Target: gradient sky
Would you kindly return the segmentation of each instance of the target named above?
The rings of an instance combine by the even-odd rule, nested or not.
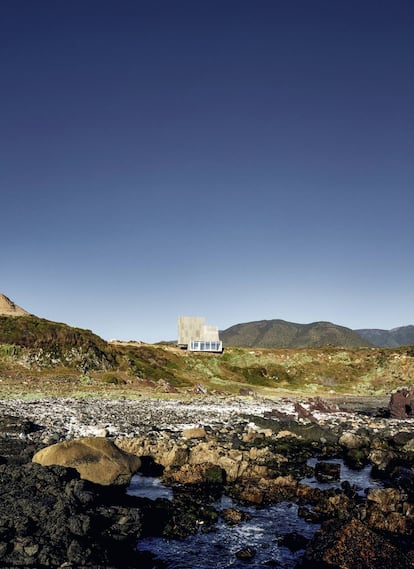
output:
[[[178,315],[201,315],[221,329],[245,321],[278,318],[301,323],[325,320],[353,328],[389,328],[414,323],[414,8],[413,0],[7,0],[0,0],[0,291],[34,314],[90,329],[105,338],[158,340],[175,338]]]

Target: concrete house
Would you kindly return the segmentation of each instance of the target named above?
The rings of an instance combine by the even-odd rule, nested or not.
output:
[[[206,325],[203,317],[190,317],[182,316],[178,318],[178,346],[182,348],[186,348],[190,351],[217,352],[222,352],[223,350],[222,343],[219,338],[218,328],[210,325]]]

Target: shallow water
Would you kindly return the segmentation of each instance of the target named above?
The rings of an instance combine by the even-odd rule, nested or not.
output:
[[[132,477],[131,482],[127,490],[127,494],[134,496],[147,498],[153,500],[160,498],[172,500],[173,498],[173,490],[163,485],[159,478],[148,477],[138,474]]]
[[[170,569],[223,569],[227,568],[238,569],[249,567],[253,569],[268,567],[282,567],[286,569],[293,569],[303,554],[303,549],[293,553],[286,547],[280,545],[281,539],[287,534],[294,532],[310,539],[320,525],[307,523],[297,515],[298,506],[290,502],[283,502],[263,508],[236,506],[237,508],[250,514],[251,519],[234,526],[227,526],[222,517],[211,531],[203,533],[202,525],[199,533],[184,540],[169,540],[161,538],[148,538],[140,541],[137,548],[141,551],[149,551],[158,558],[167,563]],[[359,471],[349,469],[340,458],[325,461],[341,464],[340,482],[320,483],[314,477],[303,479],[303,483],[323,489],[339,487],[342,481],[346,481],[355,486],[362,495],[366,489],[381,486],[380,482],[371,478],[371,467],[368,466]],[[152,499],[161,498],[173,499],[173,491],[162,484],[159,479],[137,475],[132,480],[128,493]],[[250,561],[239,561],[235,553],[248,546],[256,551],[255,557]],[[218,511],[235,506],[230,498],[224,495],[214,506]],[[309,466],[314,467],[318,460],[314,457],[308,461]]]
[[[199,533],[182,541],[157,538],[151,538],[140,541],[137,548],[141,551],[150,551],[157,557],[168,563],[168,567],[172,569],[187,569],[191,568],[204,569],[220,569],[229,568],[238,569],[246,566],[257,569],[263,567],[280,567],[280,562],[284,568],[293,569],[304,551],[293,553],[287,548],[279,545],[279,539],[290,532],[296,532],[310,538],[319,526],[315,524],[308,524],[297,516],[297,505],[288,502],[284,502],[262,509],[257,509],[253,507],[244,507],[239,509],[248,512],[253,518],[232,527],[227,526],[221,518],[213,531],[206,533]],[[256,554],[252,561],[246,562],[236,559],[236,552],[247,546],[256,550]],[[217,506],[221,509],[233,506],[230,498],[224,497]]]
[[[323,462],[340,464],[340,481],[325,482],[323,483],[318,481],[313,477],[306,478],[300,481],[303,483],[313,487],[317,487],[321,489],[340,488],[343,481],[348,481],[349,483],[357,488],[360,495],[364,495],[366,489],[382,487],[383,483],[382,482],[371,477],[372,466],[368,465],[360,470],[354,470],[348,467],[342,459],[330,459],[326,460],[323,460]],[[310,458],[307,463],[309,466],[314,467],[319,460],[315,458]]]

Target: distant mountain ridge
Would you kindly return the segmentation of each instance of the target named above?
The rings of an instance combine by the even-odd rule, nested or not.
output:
[[[322,321],[305,324],[294,323],[278,319],[272,319],[236,324],[220,332],[220,338],[225,346],[256,348],[296,348],[317,347],[329,345],[346,348],[369,347],[383,347],[394,348],[414,345],[414,324],[390,329],[352,329],[329,322]],[[16,304],[5,295],[0,292],[0,343],[15,343],[26,347],[31,346],[44,347],[50,342],[56,345],[57,339],[67,347],[74,342],[77,348],[80,344],[100,344],[98,351],[102,349],[102,343],[107,343],[91,332],[73,328],[67,325],[48,321],[34,316]],[[15,317],[26,317],[22,321]],[[12,326],[10,316],[15,320]]]
[[[372,346],[371,342],[351,329],[328,322],[315,322],[308,324],[301,324],[275,319],[250,322],[235,325],[219,333],[224,346],[250,347],[255,348],[293,348],[316,347],[328,345],[351,348]]]
[[[414,325],[409,325],[390,329],[392,330],[376,329],[363,329],[355,330],[359,335],[377,347],[388,347],[392,348],[407,345],[414,345]]]

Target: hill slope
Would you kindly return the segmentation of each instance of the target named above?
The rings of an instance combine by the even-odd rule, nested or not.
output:
[[[238,324],[220,332],[220,336],[225,346],[231,346],[257,348],[293,348],[314,347],[328,345],[351,348],[356,347],[371,346],[370,342],[359,335],[351,329],[326,322],[316,322],[308,324],[300,324],[279,320],[263,320],[260,321]]]
[[[389,347],[391,348],[406,345],[414,345],[414,325],[407,325],[389,330],[379,329],[365,329],[355,330],[358,334],[374,345],[380,347]]]
[[[39,365],[54,365],[59,364],[72,365],[85,369],[101,367],[110,367],[114,360],[112,348],[102,339],[90,331],[71,327],[65,324],[50,321],[30,315],[16,316],[2,316],[0,318],[0,344],[10,345],[28,349],[31,355],[29,359],[34,358]]]

